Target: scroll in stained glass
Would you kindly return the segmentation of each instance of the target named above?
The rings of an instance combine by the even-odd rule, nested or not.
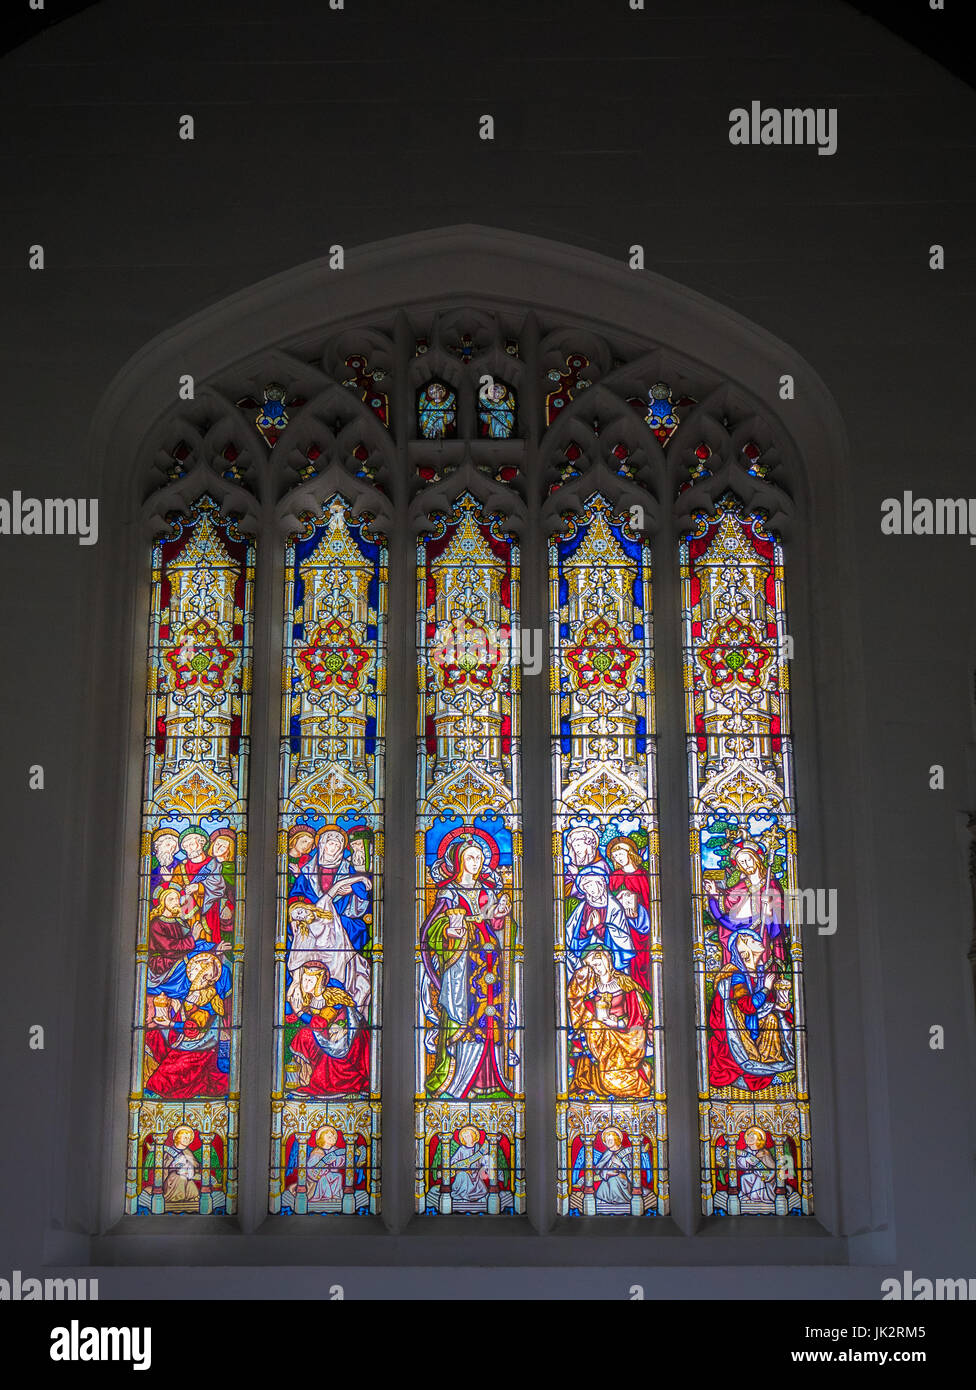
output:
[[[419,752],[416,857],[416,1204],[420,1213],[506,1215],[523,1210],[522,968],[521,798],[519,779],[519,666],[510,657],[518,649],[518,546],[497,517],[486,514],[474,497],[465,494],[418,545]]]
[[[653,645],[649,545],[598,495],[549,547],[552,694],[557,1035],[557,1210],[570,1215],[650,1215],[666,1212],[668,1204],[666,1097],[664,1070],[657,814],[655,793]]]
[[[253,589],[253,543],[221,516],[218,503],[204,496],[153,547],[139,917],[131,1081],[126,1210],[130,1213],[232,1213],[236,1202],[240,991],[243,950],[243,906]]]
[[[786,641],[786,616],[782,546],[759,512],[750,512],[729,495],[719,501],[714,517],[701,516],[681,547],[685,677],[691,816],[693,914],[703,1211],[728,1215],[809,1213],[812,1209],[810,1119],[806,1069],[795,810]]]
[[[386,544],[336,496],[321,517],[308,516],[301,532],[290,539],[286,551],[276,974],[275,1083],[273,1105],[270,1211],[291,1214],[358,1214],[380,1210],[380,1007],[382,976],[382,860],[383,856],[387,567]]]

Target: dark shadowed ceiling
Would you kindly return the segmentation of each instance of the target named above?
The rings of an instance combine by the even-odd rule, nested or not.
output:
[[[969,36],[972,30],[973,0],[944,0],[944,11],[932,11],[929,0],[842,0],[853,8],[872,18],[967,83],[976,86],[976,61]],[[27,41],[41,30],[90,8],[100,0],[44,0],[44,11],[28,10],[28,0],[18,0],[17,14],[11,13],[12,6],[8,4],[0,28],[0,54]],[[652,12],[658,0],[646,0],[647,6]],[[201,0],[201,9],[205,12],[207,0]]]

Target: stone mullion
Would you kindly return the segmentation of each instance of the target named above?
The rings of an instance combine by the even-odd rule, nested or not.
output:
[[[398,314],[394,331],[395,363],[390,393],[395,465],[388,485],[394,520],[389,537],[385,845],[383,888],[384,956],[382,1008],[382,1216],[389,1230],[400,1230],[412,1217],[414,1206],[414,1038],[415,1018],[414,947],[417,680],[415,544],[408,518],[411,478],[407,447],[413,403],[407,376],[414,341],[407,316]]]
[[[244,911],[245,941],[241,1019],[239,1157],[239,1222],[242,1232],[254,1231],[267,1217],[269,1196],[273,1031],[275,1019],[274,956],[277,904],[277,849],[281,703],[283,540],[274,516],[273,475],[269,467],[263,474],[259,531],[255,551],[255,605],[253,631],[251,726]]]
[[[523,980],[524,1040],[526,1211],[533,1229],[545,1232],[552,1224],[555,1208],[555,1006],[553,958],[552,799],[550,760],[551,752],[548,544],[540,520],[543,486],[541,441],[544,428],[540,395],[539,329],[533,314],[523,326],[519,347],[526,369],[519,405],[525,445],[523,469],[527,503],[527,520],[521,540],[521,618],[524,652],[527,632],[532,634],[532,654],[542,651],[542,667],[537,675],[528,675],[523,666],[521,678],[524,975]]]
[[[662,498],[662,522],[652,543],[652,597],[654,618],[657,748],[656,764],[660,835],[660,875],[663,963],[663,1004],[668,1108],[670,1213],[681,1230],[690,1234],[696,1229],[700,1212],[699,1181],[700,1173],[696,1022],[691,931],[691,881],[689,851],[688,783],[678,539],[665,494]]]

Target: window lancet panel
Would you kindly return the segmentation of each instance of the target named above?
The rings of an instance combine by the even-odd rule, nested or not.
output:
[[[380,1210],[380,1011],[382,984],[382,886],[386,663],[387,557],[385,546],[337,495],[318,517],[310,514],[286,546],[281,744],[281,799],[279,829],[275,1055],[270,1210],[290,1214],[354,1214]]]
[[[654,694],[650,546],[604,498],[594,494],[549,549],[556,927],[558,1212],[565,1215],[649,1215],[668,1211],[666,1097],[664,1070],[658,834],[654,756]]]
[[[728,493],[718,501],[715,517],[702,515],[680,546],[691,825],[694,945],[703,1209],[706,1214],[805,1214],[812,1211],[810,1119],[806,1066],[801,944],[798,919],[797,848],[788,680],[783,548],[759,511],[750,511]]]
[[[522,926],[519,666],[509,656],[519,649],[519,548],[498,517],[485,512],[475,497],[465,493],[418,545],[418,663],[419,675],[416,988],[416,1205],[421,1214],[518,1214],[524,1207],[523,1143]]]
[[[243,898],[252,642],[254,544],[220,516],[219,503],[204,496],[153,547],[139,915],[136,956],[126,1211],[133,1213],[233,1213],[236,1203],[241,974],[244,948]]]
[[[557,1157],[556,1210],[562,1215],[656,1215],[669,1209],[650,543],[676,472],[720,504],[680,548],[687,716],[663,734],[688,735],[695,892],[694,948],[704,1211],[730,1213],[811,1211],[809,1125],[798,929],[792,918],[796,852],[786,666],[761,652],[786,633],[781,551],[763,516],[722,494],[749,473],[753,508],[776,490],[765,478],[778,461],[760,418],[732,389],[676,362],[666,350],[540,323],[534,315],[455,312],[348,330],[324,346],[320,362],[279,352],[270,382],[266,363],[180,418],[181,442],[155,462],[162,483],[187,503],[207,490],[286,520],[284,592],[261,573],[262,599],[285,617],[276,870],[265,885],[276,906],[270,1212],[357,1214],[381,1210],[379,1122],[384,840],[389,835],[392,869],[415,875],[414,980],[386,981],[414,1013],[415,1128],[401,1137],[415,1159],[415,1208],[423,1214],[510,1214],[524,1211],[524,1075],[557,1074]],[[154,553],[152,658],[146,782],[172,793],[169,744],[185,737],[164,649],[175,643],[202,680],[201,643],[177,638],[164,585],[181,574],[177,541],[210,526],[217,539],[201,590],[220,592],[220,554],[242,580],[229,637],[227,750],[235,799],[192,807],[145,794],[133,1077],[126,1205],[128,1212],[232,1212],[235,1208],[242,905],[254,548],[205,496]],[[542,914],[554,911],[557,1034],[535,1057],[523,1054],[522,777],[553,786],[554,903],[547,909],[549,883],[532,885]],[[414,533],[434,524],[418,545],[417,821],[383,824],[388,623],[413,621],[413,593],[388,593],[387,538],[397,574],[409,573]],[[190,944],[184,977],[212,975],[213,1090],[180,1093],[171,1075],[191,1066],[195,999],[160,987],[152,952],[167,937]],[[538,741],[522,764],[521,658],[535,675],[540,634],[519,632],[520,555],[532,557],[531,622],[551,625],[551,685],[532,688],[523,716],[543,731],[551,692],[551,750]],[[677,648],[678,610],[668,605],[655,640]],[[416,714],[405,698],[390,728],[408,734]],[[189,460],[198,450],[217,481],[199,482]],[[402,696],[414,673],[398,663],[388,676]],[[164,1015],[177,1060],[157,1056]],[[268,1038],[247,1044],[266,1069]],[[684,807],[672,806],[664,830],[674,834]],[[201,739],[192,755],[213,770]]]

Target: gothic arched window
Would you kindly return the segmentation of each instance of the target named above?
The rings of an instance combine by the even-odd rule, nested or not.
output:
[[[752,401],[660,350],[523,314],[455,306],[436,312],[403,312],[273,361],[274,378],[209,383],[171,424],[147,504],[162,532],[153,549],[148,716],[127,1201],[130,1213],[230,1213],[236,1208],[242,1052],[270,1062],[270,1213],[347,1215],[380,1213],[387,1156],[414,1147],[414,1208],[421,1216],[522,1214],[532,1178],[525,1095],[554,1073],[555,1182],[536,1197],[564,1216],[662,1216],[670,1210],[668,1057],[696,1055],[704,1212],[781,1215],[811,1211],[810,1120],[805,1066],[782,552],[769,514],[789,502],[775,480],[775,438]],[[658,800],[657,750],[687,745],[691,804],[691,913],[667,919],[664,841],[681,842],[684,809]],[[271,1032],[243,1013],[244,903],[251,953],[274,946]],[[279,736],[248,756],[255,669],[280,668]],[[381,1056],[413,1050],[414,1129],[384,1133],[380,1115],[399,1111]],[[682,1034],[670,1021],[668,990],[689,924],[696,1028]],[[664,648],[673,669],[684,645],[686,712],[659,713],[657,659]],[[248,825],[248,769],[262,785],[277,767],[278,815]],[[553,1027],[543,1031],[538,989],[525,990],[548,936]],[[404,935],[413,930],[413,1025],[404,1028]],[[269,680],[256,714],[267,728],[276,694]],[[263,615],[252,669],[255,574]],[[244,845],[264,843],[246,876]],[[407,776],[416,796],[386,795]],[[412,907],[403,879],[412,845]],[[652,596],[652,566],[668,597]],[[551,848],[552,876],[537,873]]]
[[[99,557],[104,608],[95,639],[114,675],[92,745],[127,756],[125,688],[132,675],[129,724],[142,766],[92,785],[91,812],[121,851],[114,901],[96,908],[117,923],[118,1033],[99,1207],[106,1229],[124,1209],[128,1246],[149,1259],[159,1230],[270,1235],[300,1261],[292,1233],[329,1230],[369,1261],[370,1241],[414,1223],[447,1249],[489,1233],[505,1263],[525,1263],[529,1243],[502,1234],[530,1231],[555,1259],[563,1226],[599,1244],[600,1260],[626,1265],[636,1231],[696,1264],[715,1259],[698,1235],[719,1225],[733,1262],[752,1258],[737,1213],[773,1259],[821,1260],[825,1230],[842,1259],[847,1233],[881,1221],[868,1160],[873,1099],[862,1067],[837,1069],[830,1059],[863,1055],[862,1014],[824,1007],[830,992],[864,976],[856,933],[822,926],[812,884],[835,883],[850,923],[863,888],[845,855],[861,790],[844,775],[859,728],[840,677],[852,665],[848,522],[833,500],[846,447],[833,403],[814,373],[784,345],[675,286],[548,244],[475,229],[445,229],[438,248],[382,246],[342,278],[313,266],[253,290],[252,323],[233,300],[133,362],[106,394],[93,434],[107,527],[134,537],[127,561]],[[473,283],[469,295],[434,298],[446,265]],[[192,357],[194,393],[174,405],[171,390]],[[788,408],[776,404],[784,363],[799,387]],[[832,619],[811,618],[813,576]],[[90,1198],[78,1173],[69,1196],[77,1213]]]

